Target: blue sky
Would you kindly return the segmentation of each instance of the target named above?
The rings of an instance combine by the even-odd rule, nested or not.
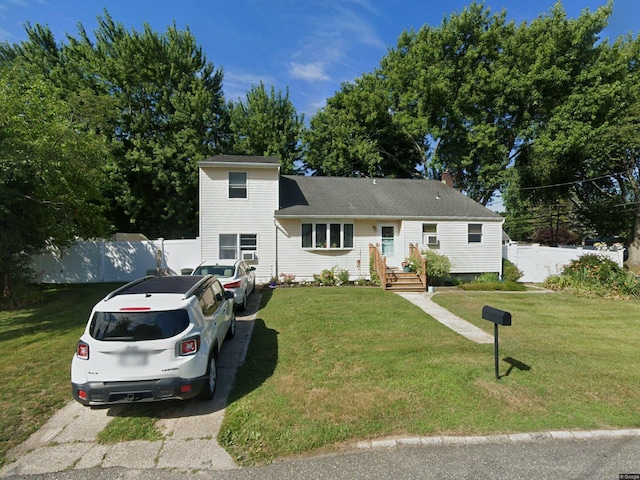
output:
[[[142,30],[144,22],[160,33],[174,22],[180,30],[189,27],[209,60],[224,71],[224,91],[227,99],[243,98],[251,86],[261,81],[282,91],[289,87],[290,96],[299,113],[304,113],[308,120],[342,84],[373,70],[404,29],[419,29],[423,24],[438,25],[446,15],[459,11],[472,2],[459,0],[223,0],[0,0],[0,42],[19,42],[25,39],[24,26],[25,22],[46,24],[51,28],[58,42],[66,42],[66,34],[77,35],[77,24],[81,23],[90,34],[97,26],[96,19],[106,8],[113,18],[129,29]],[[612,40],[625,33],[636,36],[640,30],[640,0],[614,0],[614,11],[604,35]],[[507,10],[508,18],[517,22],[530,21],[551,8],[556,0],[486,0],[485,5],[493,11]],[[576,17],[585,8],[593,10],[604,4],[606,0],[563,0],[563,4],[570,17]]]

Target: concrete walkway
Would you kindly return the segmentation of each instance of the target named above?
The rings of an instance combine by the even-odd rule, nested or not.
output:
[[[494,336],[455,315],[432,301],[433,293],[424,292],[418,293],[399,292],[396,293],[416,305],[439,322],[468,339],[477,343],[485,344],[494,343]]]

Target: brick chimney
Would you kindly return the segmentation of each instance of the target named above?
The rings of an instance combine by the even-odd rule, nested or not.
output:
[[[441,178],[441,182],[452,188],[454,188],[454,180],[453,176],[449,170],[447,169],[442,173]]]

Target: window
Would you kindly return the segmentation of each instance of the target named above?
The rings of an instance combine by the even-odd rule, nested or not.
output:
[[[219,239],[219,259],[240,259],[242,254],[253,252],[257,251],[257,234],[220,234]]]
[[[435,223],[422,224],[423,243],[424,245],[433,246],[439,246],[439,241],[437,229],[437,224]]]
[[[253,234],[240,234],[240,241],[241,259],[249,261],[257,261],[257,235]]]
[[[354,228],[353,224],[330,223],[319,223],[315,224],[307,223],[303,223],[301,228],[302,248],[331,249],[342,249],[353,248],[354,244]]]
[[[482,224],[468,224],[468,243],[482,243]]]
[[[229,198],[247,198],[247,172],[229,172]]]
[[[220,234],[219,257],[221,259],[237,259],[237,234]]]

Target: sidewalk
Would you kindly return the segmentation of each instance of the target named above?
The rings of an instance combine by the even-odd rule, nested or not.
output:
[[[432,301],[433,293],[424,292],[418,293],[399,292],[396,293],[416,305],[439,322],[468,339],[477,343],[486,344],[494,343],[494,336],[455,315]]]

